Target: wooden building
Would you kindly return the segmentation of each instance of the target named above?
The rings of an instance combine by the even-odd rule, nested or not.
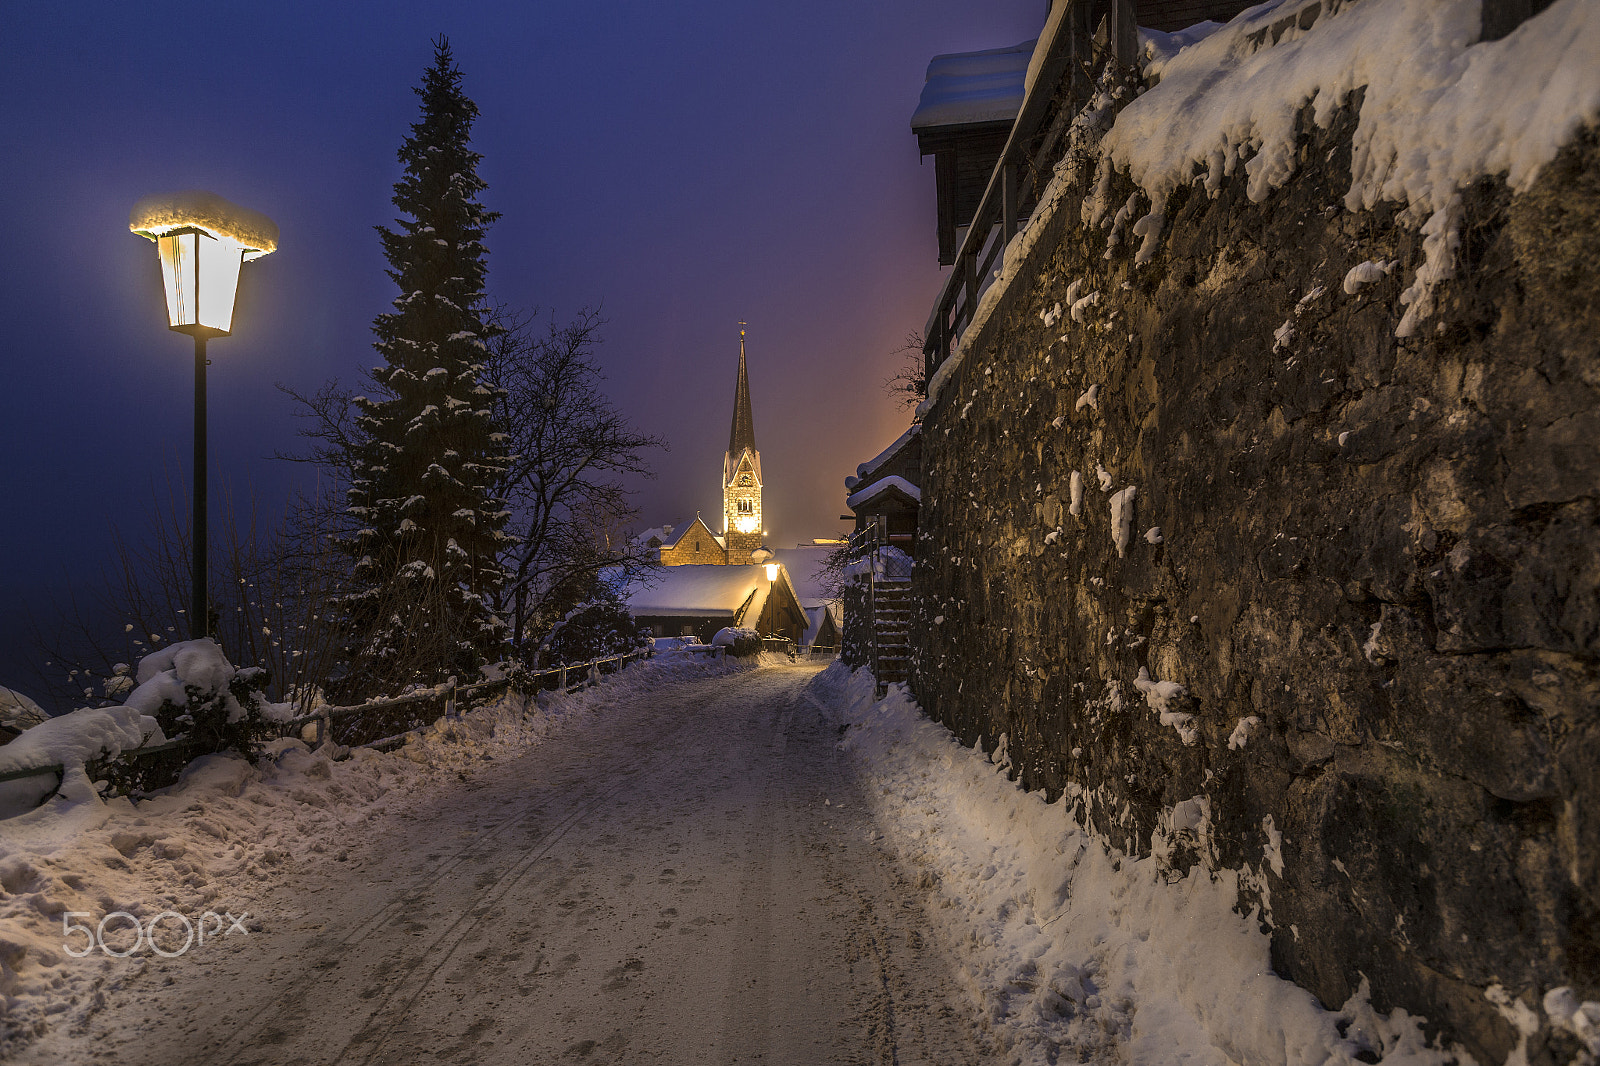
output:
[[[847,502],[855,521],[854,541],[894,546],[914,558],[916,553],[916,535],[920,508],[921,426],[915,423],[879,455],[858,467],[856,475],[846,478]]]
[[[658,636],[693,636],[708,644],[720,628],[729,627],[754,629],[763,636],[785,637],[799,643],[807,631],[810,621],[782,564],[773,564],[774,576],[769,579],[766,565],[688,564],[651,573],[624,591],[623,598],[636,622]]]

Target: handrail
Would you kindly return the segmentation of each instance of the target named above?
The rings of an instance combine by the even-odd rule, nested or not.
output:
[[[1073,101],[1084,99],[1092,86],[1084,65],[1092,59],[1091,19],[1103,8],[1107,8],[1108,35],[1120,64],[1132,66],[1137,47],[1133,0],[1063,0],[1068,5],[1044,51],[1045,59],[1025,98],[955,258],[954,269],[942,287],[924,331],[925,380],[929,380],[949,356],[954,339],[973,321],[982,287],[978,279],[986,275],[1018,230],[1021,205],[1039,184],[1040,159],[1054,147],[1065,128],[1062,120],[1073,113]],[[1062,77],[1069,69],[1072,73],[1067,100],[1058,110],[1057,118],[1036,155],[1029,150],[1052,106]]]
[[[18,769],[0,773],[0,783],[48,774],[55,774],[59,776],[64,776],[65,768],[63,764],[57,763]]]

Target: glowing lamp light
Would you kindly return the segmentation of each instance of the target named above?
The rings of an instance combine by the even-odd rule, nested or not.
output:
[[[779,568],[779,564],[775,563],[766,563],[764,567],[766,572],[766,576],[769,581],[775,581],[778,575]]]
[[[219,336],[230,334],[241,263],[270,253],[278,248],[278,227],[267,217],[208,192],[191,191],[145,198],[138,203],[130,214],[130,230],[156,242],[162,271],[170,329],[196,336]]]

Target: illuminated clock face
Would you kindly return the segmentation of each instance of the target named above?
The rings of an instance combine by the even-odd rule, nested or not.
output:
[[[747,473],[740,477],[738,483],[742,486],[748,486],[753,483],[753,479],[751,475]]]

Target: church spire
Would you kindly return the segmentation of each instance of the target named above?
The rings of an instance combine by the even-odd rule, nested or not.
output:
[[[755,446],[752,411],[748,385],[744,339],[746,323],[740,321],[740,350],[734,412],[728,451],[724,460],[723,480],[724,500],[724,544],[728,563],[750,564],[750,552],[762,546],[764,535],[762,511],[762,480],[760,456]]]
[[[728,453],[733,462],[737,462],[744,449],[748,448],[754,451],[756,447],[754,438],[752,410],[748,387],[745,348],[745,322],[740,321],[740,347],[735,400]]]

